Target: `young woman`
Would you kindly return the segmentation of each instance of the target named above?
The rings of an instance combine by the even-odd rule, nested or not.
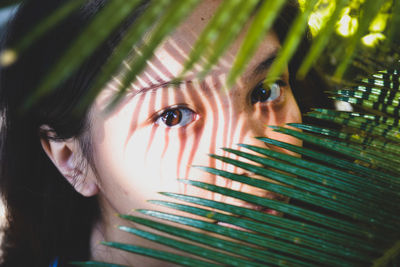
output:
[[[1,192],[7,208],[7,226],[4,233],[2,266],[47,266],[58,258],[58,266],[65,266],[72,260],[95,260],[142,266],[166,266],[157,261],[107,248],[98,244],[103,240],[126,242],[151,247],[156,245],[118,231],[115,226],[126,223],[115,217],[115,213],[128,213],[135,208],[147,208],[146,199],[162,198],[155,192],[164,191],[183,192],[244,206],[249,204],[232,199],[222,199],[215,195],[180,185],[176,178],[190,178],[226,186],[233,189],[273,198],[278,196],[265,191],[256,191],[251,187],[227,181],[195,170],[190,165],[204,165],[230,170],[230,167],[210,159],[206,154],[219,152],[218,147],[231,147],[238,143],[263,144],[256,141],[253,136],[268,136],[299,145],[297,140],[272,132],[267,126],[302,121],[299,106],[305,111],[312,99],[322,99],[319,80],[315,78],[304,87],[294,80],[294,74],[304,52],[305,43],[300,46],[296,55],[280,79],[269,89],[264,88],[262,83],[297,11],[296,6],[289,2],[274,26],[274,30],[267,35],[235,86],[228,91],[222,87],[245,32],[241,33],[221,61],[204,80],[197,80],[195,70],[187,75],[181,84],[172,86],[171,81],[178,75],[196,39],[215,12],[221,1],[204,0],[174,33],[167,38],[159,48],[143,73],[137,78],[116,108],[110,113],[104,111],[117,92],[119,77],[123,76],[124,70],[109,82],[83,114],[77,116],[76,107],[124,34],[125,29],[146,9],[148,1],[144,1],[121,27],[67,80],[51,94],[38,101],[27,111],[21,112],[23,104],[63,52],[89,21],[106,3],[102,0],[91,0],[20,55],[16,63],[0,71],[1,101],[3,120],[1,148]],[[65,0],[28,1],[21,5],[6,34],[3,47],[13,44],[30,31],[32,26],[53,11]]]

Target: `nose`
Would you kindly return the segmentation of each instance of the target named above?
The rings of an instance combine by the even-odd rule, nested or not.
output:
[[[245,152],[252,153],[248,150],[242,147],[238,147],[237,144],[242,143],[255,146],[265,147],[265,143],[255,138],[256,137],[267,136],[270,131],[266,122],[261,121],[254,115],[242,109],[231,113],[231,117],[229,118],[230,124],[229,132],[224,133],[225,137],[229,135],[232,136],[232,148]],[[272,198],[274,199],[280,197],[276,194],[271,192],[251,186],[247,184],[235,181],[227,180],[223,178],[216,178],[216,185],[225,187],[242,192],[247,193],[261,197]],[[223,170],[237,174],[268,181],[276,183],[266,177],[262,177],[254,174],[249,171],[233,165],[220,162],[221,163],[216,166]],[[224,151],[219,154],[226,157],[254,165],[261,166],[261,165],[250,160],[228,152]],[[245,206],[249,204],[238,199],[222,196],[219,200],[227,203],[239,206]],[[281,198],[285,200],[287,198]]]
[[[261,141],[255,138],[256,137],[268,136],[268,122],[261,121],[253,109],[247,108],[242,105],[234,105],[235,103],[230,102],[230,106],[226,105],[225,107],[221,104],[221,110],[225,110],[225,114],[224,119],[225,121],[223,129],[218,129],[219,140],[222,142],[220,147],[226,147],[244,151],[247,149],[238,146],[238,144],[245,144],[262,147],[266,145]],[[226,170],[235,172],[236,173],[243,173],[244,171],[236,167],[220,162],[216,162],[216,166]],[[225,151],[220,150],[217,154],[235,159],[239,159],[237,155],[231,154]],[[246,162],[250,162],[248,160],[241,158],[240,159]],[[227,109],[231,112],[226,112]]]
[[[236,119],[237,126],[236,129],[231,129],[237,133],[232,135],[236,136],[236,137],[231,147],[240,151],[249,153],[254,154],[254,152],[251,152],[247,149],[236,145],[240,144],[244,144],[268,149],[283,153],[289,154],[294,156],[298,156],[298,154],[266,143],[256,138],[259,137],[265,137],[289,143],[295,145],[301,146],[302,142],[296,138],[283,134],[276,132],[268,126],[287,126],[285,124],[293,121],[280,121],[265,119],[267,120],[261,120],[262,116],[258,116],[255,111],[248,112],[242,111],[241,113],[236,115],[236,117],[230,119],[233,121]],[[240,158],[243,162],[249,162],[245,158]]]
[[[239,149],[236,145],[243,143],[256,146],[260,146],[265,147],[264,143],[254,137],[265,137],[269,135],[272,129],[268,128],[269,123],[270,123],[266,117],[261,115],[262,111],[250,105],[247,105],[241,101],[244,104],[240,105],[234,103],[234,109],[229,119],[231,125],[230,129],[231,131],[230,135],[233,141],[231,147]]]

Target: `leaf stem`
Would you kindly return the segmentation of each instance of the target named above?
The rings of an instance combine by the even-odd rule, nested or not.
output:
[[[390,260],[394,259],[398,256],[400,255],[400,240],[396,242],[393,247],[392,247],[385,252],[382,257],[379,258],[374,261],[372,266],[374,267],[387,266]]]

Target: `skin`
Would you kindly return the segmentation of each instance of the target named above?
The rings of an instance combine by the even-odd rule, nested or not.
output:
[[[190,166],[194,165],[209,166],[242,174],[247,172],[210,158],[207,154],[213,153],[227,156],[220,147],[229,147],[238,148],[234,144],[243,143],[265,147],[265,144],[252,138],[258,136],[265,136],[300,145],[299,141],[272,131],[267,125],[283,125],[293,122],[301,122],[300,112],[288,82],[289,75],[287,70],[273,87],[272,95],[264,101],[252,103],[251,96],[254,90],[261,90],[257,86],[265,77],[268,71],[268,65],[274,57],[280,45],[274,33],[268,34],[236,85],[228,90],[223,85],[246,31],[243,31],[220,62],[202,82],[195,77],[198,70],[188,73],[183,82],[177,86],[167,84],[181,72],[185,60],[196,39],[215,11],[220,1],[205,0],[201,3],[190,17],[160,46],[143,74],[138,77],[122,101],[111,113],[105,111],[118,87],[118,78],[113,79],[97,98],[90,111],[91,127],[90,131],[93,147],[94,168],[90,168],[87,172],[74,169],[81,156],[76,139],[63,142],[42,141],[45,150],[56,165],[77,191],[86,196],[98,195],[102,216],[93,231],[92,238],[92,258],[97,260],[142,266],[165,266],[165,263],[139,256],[122,252],[99,245],[102,240],[126,242],[154,248],[158,246],[132,235],[127,235],[114,226],[128,224],[114,215],[117,213],[130,214],[134,208],[156,208],[145,201],[151,199],[164,199],[157,192],[163,191],[185,193],[241,206],[249,206],[246,203],[183,185],[177,181],[177,178],[198,180],[265,197],[277,197],[269,192],[258,190],[252,187],[207,174]],[[171,113],[183,119],[171,119]],[[168,211],[166,208],[157,208]]]

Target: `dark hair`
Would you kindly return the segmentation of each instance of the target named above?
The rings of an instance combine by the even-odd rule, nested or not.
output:
[[[117,44],[126,28],[143,8],[144,4],[102,45],[94,53],[76,72],[50,95],[39,101],[26,112],[21,112],[21,108],[43,77],[89,21],[104,5],[104,0],[89,1],[80,9],[41,38],[20,55],[16,63],[1,70],[0,77],[2,114],[4,117],[2,133],[2,164],[0,185],[2,196],[5,201],[7,221],[7,227],[4,233],[3,250],[3,266],[48,266],[55,256],[59,257],[60,264],[73,260],[86,260],[89,255],[89,241],[92,227],[100,211],[95,197],[86,198],[77,193],[65,180],[48,158],[41,147],[39,127],[44,124],[50,126],[56,134],[56,138],[60,140],[78,136],[85,155],[90,155],[90,138],[85,138],[84,134],[89,126],[86,116],[76,116],[75,107],[103,66]],[[28,1],[22,4],[7,31],[3,47],[7,47],[17,42],[37,23],[66,2],[62,0],[43,0],[39,1]]]
[[[78,35],[94,14],[103,7],[106,0],[89,0],[83,7],[47,33],[20,55],[16,63],[1,69],[0,76],[0,102],[3,119],[3,127],[1,131],[1,171],[0,190],[6,206],[7,223],[3,239],[3,266],[47,266],[57,255],[62,266],[73,260],[87,260],[90,255],[89,246],[91,231],[100,211],[96,197],[86,198],[77,193],[65,180],[45,154],[40,143],[40,126],[45,124],[50,126],[56,132],[56,138],[61,140],[76,137],[80,140],[85,155],[90,157],[90,137],[85,136],[89,123],[86,115],[76,116],[75,110],[78,102],[84,95],[120,40],[126,29],[146,6],[147,0],[121,26],[78,70],[51,94],[38,101],[26,112],[21,112],[21,108],[34,89],[64,51]],[[38,22],[59,7],[66,0],[43,0],[39,1],[27,1],[20,6],[5,35],[2,47],[7,47],[18,41]],[[302,111],[306,110],[313,103],[319,103],[322,95],[318,87],[323,85],[322,80],[313,78],[315,84],[306,86],[306,91],[296,88],[298,83],[292,74],[291,84]],[[298,9],[290,1],[273,27],[282,42]],[[291,73],[295,73],[307,47],[305,39],[288,68]],[[314,98],[305,99],[306,95]]]

